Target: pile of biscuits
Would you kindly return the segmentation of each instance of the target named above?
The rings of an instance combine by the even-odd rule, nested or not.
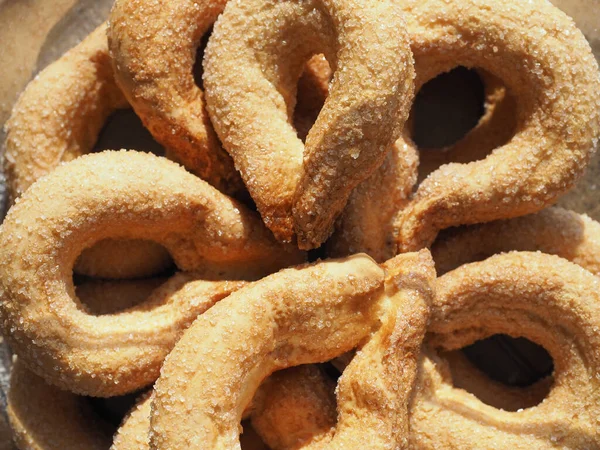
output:
[[[597,448],[600,441],[600,224],[587,217],[552,205],[579,181],[600,140],[600,70],[589,45],[570,17],[545,0],[170,0],[116,0],[108,21],[40,73],[21,94],[6,125],[3,161],[11,207],[0,229],[0,315],[2,332],[14,353],[7,413],[18,449],[235,449],[364,448],[374,449]],[[477,124],[453,145],[434,150],[421,148],[413,141],[415,96],[427,82],[459,66],[475,70],[484,87],[483,113]],[[553,371],[525,389],[492,381],[459,350],[497,334],[526,338],[545,348],[553,360]],[[143,148],[92,152],[98,137],[111,114],[131,107],[159,145],[155,155]],[[100,411],[124,395],[128,412],[116,428]]]

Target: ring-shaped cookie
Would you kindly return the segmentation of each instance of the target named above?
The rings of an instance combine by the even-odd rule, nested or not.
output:
[[[485,261],[464,265],[436,280],[436,296],[433,306],[426,347],[443,350],[459,349],[478,340],[498,333],[527,338],[545,347],[554,359],[554,382],[547,397],[538,405],[514,412],[504,411],[484,404],[473,395],[461,389],[456,389],[437,367],[435,357],[424,356],[411,408],[411,442],[414,449],[479,448],[513,449],[596,448],[600,443],[600,436],[597,431],[597,419],[600,413],[600,381],[596,375],[600,372],[600,279],[584,269],[559,257],[540,253],[515,252],[494,256]]]
[[[58,165],[76,158],[91,151],[108,117],[117,110],[129,107],[128,103],[115,83],[105,35],[106,24],[102,24],[80,43],[37,75],[20,96],[6,125],[6,140],[4,145],[3,162],[10,202],[12,203],[39,178],[54,170]],[[128,278],[152,276],[166,269],[173,263],[167,251],[155,243],[141,240],[127,241],[106,240],[81,254],[75,266],[75,272],[88,276],[106,278]]]
[[[484,69],[502,80],[517,101],[517,129],[512,139],[482,160],[466,164],[449,164],[441,167],[422,182],[409,205],[398,213],[396,238],[399,251],[409,251],[428,246],[433,242],[439,230],[452,226],[509,218],[535,212],[552,203],[578,180],[600,138],[600,73],[588,43],[569,17],[545,0],[519,1],[470,0],[449,3],[443,0],[407,0],[400,3],[407,21],[417,76],[416,89],[437,75],[459,65]]]
[[[53,384],[81,394],[100,396],[118,395],[143,387],[156,379],[162,362],[182,332],[199,314],[244,284],[243,280],[251,280],[304,260],[303,252],[278,245],[256,215],[172,162],[153,155],[136,152],[105,152],[81,157],[58,169],[32,186],[9,212],[0,229],[0,290],[2,294],[0,309],[4,331],[13,349],[29,368]],[[105,238],[137,238],[140,234],[163,245],[171,254],[180,270],[152,295],[148,301],[116,314],[96,316],[89,313],[75,295],[71,269],[79,252]]]
[[[207,33],[225,6],[228,0],[177,0],[165,2],[116,0],[112,8],[107,32],[110,51],[113,62],[115,78],[129,102],[155,139],[169,150],[168,156],[178,162],[225,193],[234,194],[243,190],[243,184],[229,155],[222,148],[215,134],[205,109],[202,89],[197,85],[193,75],[197,49],[203,36]]]
[[[151,447],[156,449],[211,448],[239,448],[239,424],[243,410],[264,378],[276,370],[302,364],[325,361],[361,344],[362,348],[340,379],[338,388],[339,418],[336,429],[324,447],[354,448],[359,442],[371,448],[405,447],[408,442],[408,420],[407,407],[416,373],[417,357],[427,322],[429,298],[432,294],[430,284],[435,276],[430,255],[426,253],[401,255],[385,265],[386,272],[365,255],[358,255],[342,260],[329,260],[301,269],[288,269],[266,278],[234,294],[201,316],[186,332],[166,361],[156,385],[151,422]]]
[[[436,295],[432,307],[432,316],[419,364],[419,375],[409,408],[411,437],[410,449],[469,449],[477,448],[514,449],[596,448],[600,442],[597,427],[599,402],[600,336],[597,331],[600,323],[600,280],[589,272],[559,257],[540,253],[515,252],[492,257],[484,261],[465,265],[437,279],[435,286]],[[444,359],[440,359],[434,350],[454,351],[477,340],[498,333],[527,337],[544,346],[554,358],[555,368],[550,392],[541,403],[523,409],[505,411],[483,403],[474,395],[453,385],[452,375]],[[293,404],[284,395],[285,391],[276,386],[271,391],[281,397],[270,400],[276,406],[279,399],[283,405],[271,411],[260,409],[255,414],[268,414],[269,426],[265,431],[259,417],[253,418],[259,432],[275,449],[296,448],[288,438],[277,434],[285,430],[289,436],[319,442],[334,424],[330,418],[333,401],[331,392],[319,381],[304,376],[299,383],[311,383],[303,389],[311,393],[322,392],[319,399],[303,407],[312,414],[308,424],[318,424],[312,436],[306,436],[300,426],[306,422],[294,422],[292,418],[279,419],[271,414]]]
[[[235,163],[266,224],[281,241],[292,241],[296,236],[299,247],[305,249],[317,247],[331,234],[335,217],[341,212],[353,188],[375,171],[396,139],[406,119],[413,92],[412,81],[413,76],[412,59],[403,20],[396,5],[386,0],[374,2],[327,0],[296,1],[258,0],[244,1],[234,0],[228,3],[223,14],[216,23],[205,53],[204,68],[207,108],[216,131]],[[305,63],[312,55],[324,53],[333,70],[333,78],[327,99],[304,144],[297,136],[291,121],[295,103],[297,81]]]
[[[600,274],[600,224],[586,216],[560,208],[549,208],[538,213],[516,218],[462,227],[444,232],[436,239],[431,249],[438,273],[442,275],[464,264],[483,260],[496,254],[513,251],[537,251],[558,256],[581,266],[596,275]],[[526,388],[510,387],[493,380],[467,360],[465,356],[459,354],[447,356],[447,351],[439,361],[438,365],[444,374],[442,367],[447,361],[454,386],[466,389],[488,404],[508,410],[514,410],[536,404],[544,397],[553,378],[547,377]]]

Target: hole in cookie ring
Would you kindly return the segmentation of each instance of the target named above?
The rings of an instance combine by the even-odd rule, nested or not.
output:
[[[174,272],[168,276],[164,276],[141,279],[109,280],[102,280],[78,276],[74,276],[75,294],[90,314],[97,315],[116,314],[120,312],[136,306],[147,300],[158,288],[166,282],[169,277],[174,275]]]
[[[108,52],[105,25],[101,25],[80,43],[37,75],[20,97],[7,124],[7,135],[5,147],[5,169],[9,194],[12,202],[25,191],[38,179],[54,170],[59,164],[70,161],[85,154],[111,148],[132,148],[163,154],[163,150],[149,135],[131,109],[115,82]],[[172,260],[165,250],[155,243],[106,240],[93,248],[84,250],[75,267],[76,273],[103,278],[136,278],[156,275],[172,264]]]
[[[211,26],[202,36],[196,50],[196,54],[192,70],[192,74],[196,85],[200,90],[204,91],[203,74],[203,64],[204,53],[209,39],[212,32],[213,27]]]
[[[328,95],[332,72],[330,67],[324,55],[315,55],[307,62],[304,70],[298,81],[296,100],[293,116],[293,123],[299,138],[305,143],[309,132],[316,121]]]
[[[585,39],[566,15],[543,0],[534,0],[525,4],[516,0],[502,1],[503,14],[497,14],[498,4],[490,0],[467,0],[451,5],[441,0],[402,2],[416,66],[416,91],[436,77],[459,66],[476,69],[482,78],[491,77],[491,83],[484,82],[486,89],[498,82],[496,94],[491,94],[489,121],[483,116],[478,126],[446,152],[422,150],[420,156],[407,126],[394,148],[397,163],[390,157],[371,177],[356,187],[336,225],[336,232],[328,244],[328,255],[342,256],[362,251],[382,262],[398,253],[431,246],[440,230],[460,225],[486,222],[520,216],[543,209],[568,190],[580,176],[597,144],[600,133],[600,116],[596,105],[600,100],[600,82],[597,75],[597,68]],[[422,180],[414,192],[418,159]],[[499,101],[502,94],[508,100]],[[467,151],[459,151],[464,144]]]
[[[547,351],[541,346],[524,338],[514,338],[504,335],[495,335],[486,339],[478,341],[462,349],[465,354],[470,361],[494,380],[510,386],[526,387],[553,373],[553,361]],[[485,357],[489,353],[496,353],[498,360],[490,361]]]
[[[30,188],[8,214],[0,231],[3,269],[0,273],[0,284],[4,292],[0,309],[5,333],[12,348],[29,368],[51,383],[81,394],[97,396],[119,395],[141,388],[155,380],[163,360],[182,332],[199,314],[244,284],[286,266],[305,261],[305,253],[276,243],[257,215],[168,160],[141,152],[104,152],[84,156],[60,167]],[[92,315],[76,297],[71,268],[82,249],[106,238],[136,238],[141,235],[164,246],[172,256],[180,271],[152,293],[147,301],[115,314]]]
[[[535,406],[542,402],[547,396],[550,391],[553,382],[552,371],[553,364],[551,358],[543,348],[523,338],[515,339],[503,336],[501,341],[508,342],[515,342],[516,350],[507,350],[505,346],[490,345],[489,340],[499,337],[492,337],[475,343],[459,351],[441,352],[439,356],[443,363],[447,363],[451,374],[452,383],[455,388],[463,389],[474,395],[485,404],[508,411],[516,411]],[[476,359],[469,357],[473,348],[481,347],[485,355]],[[526,352],[523,348],[528,348],[531,352]],[[525,359],[529,355],[531,359]]]
[[[166,249],[155,242],[140,239],[132,240],[124,240],[106,239],[83,251],[75,263],[74,272],[98,278],[115,279],[144,278],[158,275],[174,265],[173,261]],[[125,148],[149,152],[159,156],[165,156],[164,148],[156,142],[131,108],[117,110],[108,116],[100,132],[91,152],[99,152],[105,150]]]
[[[485,70],[456,67],[448,72],[442,73],[425,84],[417,94],[409,122],[412,137],[419,150],[419,172],[417,186],[431,173],[444,164],[453,163],[467,163],[484,159],[495,149],[508,143],[515,133],[517,116],[517,103],[502,81]]]
[[[597,277],[576,265],[557,257],[538,253],[515,252],[492,257],[484,261],[465,265],[439,278],[436,283],[436,298],[432,307],[432,316],[411,409],[411,435],[415,448],[477,448],[483,441],[495,448],[554,448],[558,445],[568,448],[595,448],[600,442],[600,438],[595,430],[598,411],[600,378],[596,377],[600,363],[598,324],[600,308]],[[434,351],[453,351],[495,334],[505,334],[515,337],[524,337],[543,346],[554,360],[553,385],[541,403],[522,410],[506,411],[485,404],[472,394],[453,387],[451,373]],[[461,432],[467,427],[471,433]]]
[[[468,69],[464,67],[458,67],[439,75],[422,86],[416,96],[411,110],[412,128],[412,139],[422,152],[422,149],[441,150],[454,144],[467,134],[471,129],[475,127],[485,111],[484,106],[484,85],[482,80],[475,70]]]
[[[119,109],[109,115],[104,124],[93,147],[92,152],[99,152],[104,150],[123,149],[132,149],[152,153],[158,156],[165,156],[165,149],[158,143],[154,139],[147,129],[143,125],[140,119],[131,108],[125,108]]]

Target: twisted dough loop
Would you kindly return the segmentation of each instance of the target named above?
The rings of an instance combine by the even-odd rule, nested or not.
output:
[[[476,127],[449,149],[419,152],[419,167],[426,174],[443,162],[456,161],[438,169],[420,186],[411,203],[407,199],[415,180],[401,175],[403,166],[384,164],[373,177],[356,188],[337,224],[336,231],[328,246],[328,253],[337,257],[362,251],[382,262],[400,252],[432,244],[438,230],[449,226],[514,216],[539,210],[568,188],[581,173],[600,133],[598,122],[599,85],[597,67],[581,34],[564,15],[549,5],[543,5],[544,18],[521,13],[513,2],[489,5],[487,1],[469,0],[450,7],[443,2],[431,0],[422,5],[413,1],[402,3],[415,61],[417,90],[438,74],[460,65],[478,67],[486,88],[486,112]],[[528,50],[514,45],[522,34],[538,57],[527,56],[530,65],[546,61],[543,67],[556,74],[554,81],[548,76],[542,84],[534,81],[540,75],[535,70],[525,67],[522,74],[507,73],[509,67],[521,67],[521,64],[505,64],[511,58],[521,58]],[[407,161],[404,171],[410,173],[417,151],[406,130],[395,146],[399,161]],[[505,37],[502,19],[505,15],[511,20]],[[570,94],[565,96],[555,94],[564,85]],[[553,63],[564,58],[572,58],[573,62]],[[502,16],[494,14],[499,7],[506,10]],[[536,26],[542,26],[540,33],[529,33]],[[474,35],[473,27],[485,29]],[[576,66],[574,74],[564,68]],[[540,133],[548,136],[547,142],[540,138]],[[528,89],[529,83],[539,87]],[[363,211],[378,211],[368,215]],[[491,35],[495,40],[486,41]]]
[[[600,443],[597,431],[600,403],[599,393],[600,337],[597,332],[600,322],[599,279],[580,267],[558,257],[539,253],[518,252],[491,257],[482,262],[465,265],[438,278],[427,339],[419,363],[418,377],[410,405],[410,449],[461,449],[486,448],[509,449],[596,448]],[[472,394],[454,387],[448,367],[436,355],[434,350],[453,351],[496,333],[526,337],[544,346],[555,359],[554,384],[543,402],[524,410],[509,412],[484,404]],[[273,448],[302,448],[294,438],[320,442],[334,424],[331,420],[333,397],[321,381],[304,377],[301,381],[310,384],[301,388],[306,391],[324,391],[317,401],[303,405],[303,412],[310,412],[309,421],[295,423],[288,417],[288,428],[275,418],[263,430],[260,415],[265,414],[267,419],[290,404],[285,397],[270,400],[275,409],[258,409],[253,420],[259,432]],[[305,436],[301,427],[315,424],[315,436]],[[270,391],[277,395],[282,391],[274,388]],[[279,435],[283,430],[289,432],[287,437]]]
[[[303,261],[303,253],[277,244],[257,216],[173,163],[152,155],[134,152],[105,152],[82,157],[58,169],[30,188],[10,211],[0,229],[0,290],[4,294],[0,310],[4,329],[13,349],[31,369],[52,383],[78,393],[101,396],[116,395],[140,388],[156,379],[161,363],[184,329],[199,314],[245,283],[238,281],[258,278],[285,266]],[[71,268],[81,250],[106,237],[135,239],[141,235],[159,243],[169,250],[178,267],[185,272],[176,274],[146,302],[121,313],[107,316],[90,316],[74,294]]]
[[[408,115],[408,106],[412,98],[412,60],[403,21],[396,7],[388,1],[369,2],[328,0],[312,0],[307,2],[264,0],[241,1],[230,1],[216,24],[205,53],[204,78],[208,111],[223,145],[232,156],[266,224],[279,240],[292,241],[295,232],[300,248],[318,247],[331,233],[334,220],[344,206],[353,188],[371,174],[382,162]],[[322,52],[335,70],[328,98],[303,146],[290,121],[294,108],[297,82],[303,66],[310,56]]]
[[[192,445],[202,448],[239,448],[238,433],[241,413],[261,381],[273,371],[296,365],[328,360],[358,345],[376,329],[339,383],[340,414],[337,429],[326,446],[368,444],[373,449],[407,441],[408,418],[399,414],[406,406],[416,371],[416,357],[426,325],[430,292],[429,283],[435,278],[429,253],[403,255],[387,266],[389,282],[384,284],[384,271],[368,257],[359,255],[342,260],[331,260],[301,269],[288,269],[266,278],[234,294],[199,318],[184,335],[167,359],[155,388],[155,401],[153,405],[151,447],[177,449]],[[397,363],[407,357],[404,371]],[[355,428],[358,419],[364,426]],[[244,302],[236,301],[237,297],[244,297]],[[209,385],[211,389],[198,389]]]
[[[108,40],[117,82],[134,109],[156,140],[168,149],[167,155],[182,164],[192,172],[227,194],[240,194],[243,190],[243,184],[229,156],[222,148],[215,134],[205,109],[202,90],[195,83],[193,72],[197,48],[203,35],[208,31],[224,8],[227,0],[209,0],[200,2],[192,0],[156,1],[150,0],[117,0],[112,7],[108,32]]]
[[[387,155],[382,165],[367,179],[358,185],[351,194],[343,211],[336,222],[336,230],[326,244],[328,256],[341,257],[360,252],[364,252],[379,262],[386,261],[397,254],[396,244],[392,236],[394,231],[393,223],[398,211],[408,204],[409,198],[417,178],[417,167],[419,163],[419,156],[415,147],[407,145],[398,141]]]
[[[105,31],[107,25],[103,24],[90,34],[87,38],[41,72],[27,87],[19,98],[6,125],[6,137],[3,162],[11,204],[36,180],[52,171],[60,164],[91,152],[101,130],[109,116],[118,109],[127,108],[128,104],[115,82],[109,56]],[[75,272],[89,276],[105,278],[123,278],[146,277],[162,272],[172,264],[169,254],[156,243],[141,240],[129,241],[107,240],[90,249],[85,249],[75,264]]]
[[[600,264],[598,258],[600,254],[600,224],[586,216],[559,208],[549,208],[538,213],[512,219],[481,224],[450,230],[436,240],[431,250],[439,274],[444,274],[464,264],[482,260],[499,253],[513,251],[536,251],[559,256],[577,264],[596,275],[600,274]],[[507,410],[514,410],[537,404],[544,398],[553,377],[548,377],[525,389],[509,387],[493,381],[466,360],[464,356],[456,355],[449,356],[447,351],[440,359],[436,359],[436,365],[443,379],[447,380],[451,376],[453,386],[467,389],[487,404]],[[443,367],[449,362],[449,368]]]
[[[409,0],[401,3],[408,24],[417,74],[416,89],[435,76],[458,65],[481,68],[500,78],[518,101],[517,130],[512,139],[483,160],[467,164],[451,164],[443,166],[423,181],[409,206],[399,214],[397,221],[397,239],[399,251],[415,250],[431,244],[439,230],[450,226],[513,217],[537,211],[550,204],[571,187],[581,174],[600,137],[600,78],[597,64],[584,37],[567,16],[548,2],[541,0],[526,2],[511,0],[499,3],[492,0],[472,0],[450,3],[440,0]]]
[[[480,447],[506,449],[594,448],[600,444],[597,431],[600,403],[600,381],[596,375],[600,370],[600,316],[599,279],[580,267],[558,257],[539,253],[517,252],[492,257],[482,262],[464,265],[438,279],[429,332],[428,346],[445,350],[458,349],[475,341],[497,333],[526,337],[545,347],[554,359],[554,385],[545,400],[538,405],[519,412],[502,411],[484,404],[467,392],[449,387],[431,359],[425,358],[411,409],[411,438],[416,449]]]
[[[393,238],[396,215],[407,206],[417,179],[429,174],[447,161],[467,162],[484,158],[491,150],[506,143],[514,133],[515,111],[515,102],[499,79],[483,71],[479,71],[485,90],[485,111],[476,126],[457,142],[448,148],[440,149],[417,149],[408,136],[408,125],[404,132],[406,136],[398,140],[380,167],[371,176],[356,187],[350,196],[347,204],[336,222],[335,231],[327,243],[327,256],[341,257],[360,252],[366,253],[377,261],[382,262],[394,257],[398,251],[396,242]]]

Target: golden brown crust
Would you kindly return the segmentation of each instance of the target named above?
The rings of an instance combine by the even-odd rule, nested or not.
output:
[[[254,279],[288,265],[304,261],[303,253],[276,243],[256,215],[168,160],[140,152],[104,152],[81,157],[58,169],[30,188],[11,209],[0,229],[0,288],[3,292],[3,301],[0,306],[4,329],[13,349],[31,369],[50,382],[78,393],[101,396],[125,393],[150,383],[157,377],[160,365],[184,328],[200,313],[244,284],[241,280]],[[166,247],[183,273],[176,274],[146,302],[126,311],[113,315],[95,316],[88,314],[75,295],[71,269],[80,250],[108,237],[134,239],[142,235]]]
[[[407,206],[417,179],[417,165],[419,181],[442,165],[451,162],[468,162],[482,159],[493,149],[506,143],[514,133],[516,120],[514,99],[499,79],[481,69],[479,73],[484,84],[485,92],[484,113],[475,127],[456,143],[445,149],[419,149],[412,143],[407,128],[403,138],[398,141],[376,172],[358,186],[353,191],[344,210],[336,222],[335,231],[327,243],[327,255],[335,257],[341,257],[360,252],[366,253],[380,263],[397,255],[397,244],[393,238],[394,230],[393,224],[398,213]]]
[[[398,211],[402,210],[408,204],[409,198],[417,178],[418,153],[415,147],[397,142],[387,155],[382,165],[368,178],[356,187],[351,194],[343,211],[336,222],[336,230],[327,244],[327,255],[334,257],[341,257],[360,252],[364,252],[379,262],[386,261],[397,254],[397,246],[392,236],[394,231],[393,223]]]
[[[402,3],[411,37],[417,75],[416,88],[436,75],[458,65],[481,68],[500,78],[518,101],[517,129],[512,139],[483,160],[468,164],[449,164],[432,173],[419,187],[412,202],[399,216],[397,223],[397,239],[400,252],[431,245],[439,230],[451,226],[513,217],[537,211],[550,204],[573,185],[582,172],[596,146],[600,132],[600,77],[597,64],[585,39],[570,18],[546,1],[536,0],[530,2],[512,1],[472,0],[450,4],[437,0],[409,0]]]
[[[464,264],[483,260],[495,254],[512,251],[538,251],[559,256],[577,264],[596,275],[600,274],[600,224],[586,216],[559,208],[549,208],[538,213],[512,219],[462,227],[448,231],[439,236],[432,246],[432,251],[438,274],[444,274]],[[474,394],[485,403],[495,407],[510,410],[536,405],[544,398],[552,379],[548,377],[527,388],[512,388],[494,381],[454,351],[439,360],[438,367],[449,361],[454,386],[465,389]]]
[[[300,248],[316,248],[329,236],[336,216],[340,213],[352,189],[367,177],[380,165],[408,115],[408,106],[412,98],[412,63],[402,19],[396,7],[386,1],[371,3],[331,0],[312,0],[308,2],[248,1],[230,1],[216,24],[205,54],[204,67],[207,107],[215,128],[225,147],[232,156],[266,224],[280,240],[291,241],[296,234]],[[294,108],[297,82],[306,60],[322,52],[335,70],[328,98],[304,145],[292,127],[290,118]]]
[[[254,428],[271,449],[298,449],[331,439],[335,430],[337,415],[335,392],[336,383],[327,377],[317,365],[304,365],[282,370],[274,373],[261,385],[253,403],[251,419]]]
[[[211,0],[199,2],[191,0],[158,1],[138,0],[117,0],[113,6],[109,21],[108,40],[117,82],[134,109],[156,140],[168,149],[168,156],[181,163],[192,172],[227,194],[233,195],[243,193],[243,185],[230,157],[222,148],[214,132],[204,106],[204,93],[195,83],[193,72],[197,48],[203,35],[208,32],[228,0]]]
[[[32,80],[17,101],[6,124],[6,137],[3,162],[11,204],[28,189],[36,180],[52,171],[62,162],[70,161],[91,151],[108,116],[116,110],[128,107],[127,101],[114,81],[105,33],[106,23],[90,34],[87,38],[45,69]]]
[[[168,448],[172,450],[187,447],[192,444],[202,448],[236,448],[242,411],[249,402],[261,381],[273,371],[291,366],[326,360],[357,345],[370,331],[378,300],[383,292],[383,270],[366,256],[353,256],[344,261],[330,260],[300,269],[287,269],[256,282],[200,316],[183,336],[166,360],[156,385],[151,423],[153,430],[151,441],[152,448]]]
[[[485,111],[477,125],[455,144],[445,149],[418,149],[411,140],[407,128],[403,138],[396,143],[376,172],[354,189],[336,224],[334,233],[327,243],[327,255],[335,257],[341,257],[360,252],[366,253],[377,261],[382,262],[395,256],[398,251],[394,236],[394,223],[399,212],[407,207],[418,176],[423,178],[443,164],[450,162],[467,162],[482,159],[493,149],[506,143],[514,132],[516,119],[514,99],[507,92],[503,84],[495,77],[483,71],[479,71],[485,86]]]
[[[367,445],[371,448],[405,448],[408,444],[408,403],[416,373],[417,357],[425,331],[432,292],[430,286],[435,276],[429,252],[402,255],[385,264],[385,281],[383,270],[365,255],[358,255],[342,260],[330,260],[300,269],[288,269],[266,278],[234,294],[199,318],[184,335],[167,359],[155,388],[155,401],[153,405],[151,444],[152,448],[173,450],[195,445],[201,448],[234,448],[238,447],[239,423],[243,409],[263,379],[277,369],[331,359],[358,345],[362,347],[340,379],[338,390],[339,416],[335,432],[323,443],[313,443],[316,448],[326,447],[355,448],[359,445]],[[245,303],[236,300],[244,297]]]
[[[475,341],[498,333],[527,338],[543,346],[554,359],[554,383],[547,397],[539,405],[517,412],[503,411],[484,404],[473,395],[453,387],[436,362],[425,353],[421,365],[420,378],[411,407],[411,441],[415,449],[464,449],[481,448],[514,449],[594,448],[600,445],[597,423],[600,405],[600,380],[594,375],[600,371],[600,336],[597,331],[600,326],[600,279],[578,266],[558,257],[539,253],[515,252],[492,257],[482,262],[464,265],[438,279],[429,332],[428,346],[445,351],[458,349]]]
[[[149,391],[138,399],[137,403],[126,416],[114,436],[110,450],[149,450],[150,415],[151,413],[152,391]]]
[[[105,30],[107,24],[102,24],[83,41],[45,69],[29,84],[18,100],[6,125],[6,136],[3,161],[9,195],[11,204],[39,178],[51,172],[60,164],[74,159],[91,151],[106,120],[115,110],[128,107],[128,103],[115,82],[109,55]],[[109,278],[131,278],[152,276],[165,270],[172,262],[166,251],[155,243],[107,240],[92,248],[84,250],[74,267],[76,273],[94,277]]]
[[[600,405],[598,372],[600,364],[600,337],[597,332],[600,322],[600,279],[580,267],[558,257],[539,253],[516,252],[492,257],[482,262],[465,265],[439,278],[436,283],[428,338],[420,356],[418,381],[410,405],[411,449],[448,449],[469,450],[475,448],[515,449],[596,448],[600,443],[596,425]],[[483,403],[475,396],[453,385],[452,374],[446,361],[439,358],[433,350],[445,353],[459,349],[477,340],[497,333],[526,337],[544,346],[554,358],[555,370],[552,379],[543,380],[534,388],[544,392],[551,381],[550,393],[543,399],[514,391],[512,399],[520,402],[525,398],[532,400],[528,409],[515,409],[510,397],[502,399],[509,412]],[[325,434],[332,405],[332,392],[303,407],[326,424],[317,429],[317,439]],[[302,436],[300,429],[290,428],[291,436]],[[502,386],[498,394],[506,395],[508,388]],[[485,394],[489,394],[493,387],[486,383]],[[312,388],[299,385],[300,392]],[[269,431],[276,433],[279,429],[273,426]],[[473,375],[472,366],[465,373]],[[316,423],[313,416],[308,423]],[[274,448],[300,448],[293,446]]]
[[[536,251],[559,256],[577,264],[596,275],[600,275],[600,224],[586,216],[560,208],[553,207],[538,213],[512,219],[469,226],[456,229],[439,238],[432,246],[432,252],[438,273],[443,274],[464,264],[484,259],[498,253],[513,251]]]
[[[445,3],[433,0],[423,3],[411,0],[403,3],[412,50],[415,56],[416,90],[433,77],[458,65],[478,68],[486,89],[486,111],[476,127],[450,149],[420,152],[421,173],[434,172],[418,189],[411,202],[405,198],[415,182],[408,177],[395,177],[396,166],[382,166],[372,180],[367,180],[355,190],[337,225],[328,249],[332,255],[343,256],[356,251],[365,251],[380,262],[399,252],[429,246],[439,230],[448,226],[486,221],[534,212],[551,203],[571,186],[580,175],[600,135],[600,122],[597,105],[600,101],[600,83],[597,66],[584,39],[568,18],[550,5],[544,3],[541,14],[523,14],[514,1],[502,3],[503,15],[496,14],[499,4],[489,5],[487,0],[468,0],[450,11]],[[531,29],[541,27],[545,33],[525,35],[532,48],[542,48],[536,57],[511,46],[511,40],[520,39],[519,29]],[[512,59],[521,58],[546,68],[556,76],[541,83],[536,80],[540,75],[526,67],[514,73],[513,67],[522,67],[522,63],[506,64]],[[406,130],[395,146],[404,161],[417,151]],[[493,40],[479,42],[477,37],[493,31]],[[571,45],[577,57],[575,62],[558,62],[565,58],[572,58]],[[576,101],[581,106],[576,113],[567,112]],[[564,85],[571,93],[565,96],[557,94]],[[511,26],[505,36],[503,30],[505,17]],[[446,27],[453,23],[461,33],[454,33]],[[482,28],[482,33],[473,34],[470,26]],[[578,76],[565,69],[575,64]],[[440,21],[438,10],[446,11]],[[454,161],[435,170],[438,165]],[[537,89],[528,89],[529,84],[535,85]]]

